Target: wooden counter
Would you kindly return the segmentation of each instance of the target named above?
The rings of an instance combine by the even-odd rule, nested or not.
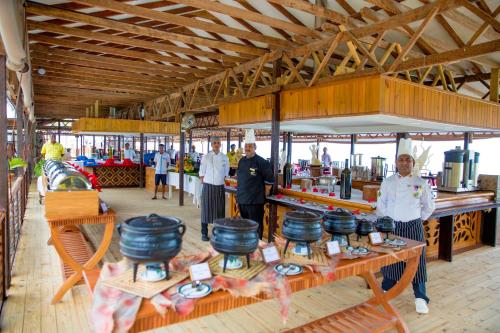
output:
[[[500,202],[496,202],[494,192],[488,191],[477,191],[460,193],[439,192],[436,201],[436,209],[431,217],[423,223],[427,243],[426,254],[429,259],[443,259],[451,262],[453,254],[476,248],[485,244],[495,246],[497,225],[496,210],[500,206]],[[330,206],[344,208],[352,210],[359,210],[360,213],[375,214],[376,208],[374,203],[357,200],[341,200],[337,191],[335,197],[330,197],[325,194],[317,193],[309,191],[304,193],[295,189],[280,189],[279,193],[285,198],[289,197],[295,199],[295,201],[280,199],[270,196],[265,207],[264,226],[264,238],[269,236],[270,217],[269,219],[270,205],[276,205],[277,217],[275,223],[275,233],[280,234],[284,215],[291,210],[303,209],[320,213],[324,211]],[[231,216],[238,216],[235,194],[233,187],[227,189],[230,194],[230,208]],[[306,204],[301,204],[300,199],[305,200]],[[235,186],[235,181],[230,185]]]
[[[114,166],[103,166],[84,167],[85,171],[89,172],[96,175],[102,188],[127,187],[139,187],[140,183],[140,168],[139,164],[129,166],[120,166],[122,165]]]

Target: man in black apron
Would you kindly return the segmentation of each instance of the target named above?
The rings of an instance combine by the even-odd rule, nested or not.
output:
[[[238,164],[237,175],[238,184],[237,191],[237,202],[241,217],[255,221],[259,223],[259,236],[262,240],[263,230],[263,222],[265,198],[265,182],[272,183],[274,179],[272,169],[270,163],[260,156],[256,154],[256,149],[255,138],[253,130],[247,130],[245,141],[245,157],[241,158]]]
[[[422,222],[429,218],[435,207],[430,186],[424,179],[413,173],[414,159],[411,139],[401,139],[398,148],[398,154],[396,162],[398,173],[386,179],[382,182],[377,202],[377,215],[391,217],[395,222],[395,235],[422,242],[426,241]],[[412,282],[415,298],[416,312],[425,314],[429,312],[428,306],[429,300],[426,294],[425,282],[427,281],[425,252],[424,248],[415,277]],[[401,277],[405,268],[405,263],[400,262],[395,264],[382,268],[383,279],[382,288],[387,291],[394,286]]]

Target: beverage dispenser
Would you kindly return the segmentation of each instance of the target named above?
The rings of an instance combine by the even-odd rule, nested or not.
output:
[[[465,151],[458,147],[454,148],[456,149],[444,152],[445,158],[443,168],[443,172],[440,189],[445,190],[456,192],[463,188],[462,183],[464,172],[464,159]]]

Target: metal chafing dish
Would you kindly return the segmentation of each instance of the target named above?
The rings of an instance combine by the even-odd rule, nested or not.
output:
[[[85,190],[89,190],[93,188],[91,184],[86,177],[69,164],[59,161],[48,160],[45,164],[44,169],[46,175],[48,180],[49,189],[53,191],[66,191]]]

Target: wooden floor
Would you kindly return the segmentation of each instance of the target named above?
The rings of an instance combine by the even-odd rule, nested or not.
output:
[[[88,332],[88,313],[90,298],[84,286],[75,287],[58,305],[50,305],[50,300],[61,282],[61,276],[59,260],[53,248],[46,244],[49,237],[48,229],[43,219],[43,207],[38,204],[35,194],[31,193],[27,214],[16,260],[12,285],[0,322],[0,332]],[[408,290],[394,302],[405,318],[412,332],[500,332],[500,248],[483,247],[476,250],[455,256],[453,263],[438,261],[429,264],[429,274],[428,293],[431,300],[429,315],[417,315],[414,311],[412,292]],[[357,278],[353,278],[294,294],[289,319],[285,326],[280,322],[277,302],[269,301],[171,326],[167,329],[159,329],[154,332],[208,332],[212,333],[259,332],[277,332],[300,325],[362,301],[371,294],[365,289],[363,281]],[[179,216],[188,226],[183,245],[183,253],[191,253],[204,248],[205,244],[200,242],[199,210],[191,204],[190,198],[186,199],[187,204],[184,208],[177,207],[176,197],[171,201],[161,200],[151,201],[149,193],[138,189],[123,190],[104,190],[102,196],[118,213],[119,220],[134,216],[156,213]],[[116,260],[120,257],[115,248],[107,254],[106,260]],[[100,233],[97,227],[86,230],[93,239]]]

